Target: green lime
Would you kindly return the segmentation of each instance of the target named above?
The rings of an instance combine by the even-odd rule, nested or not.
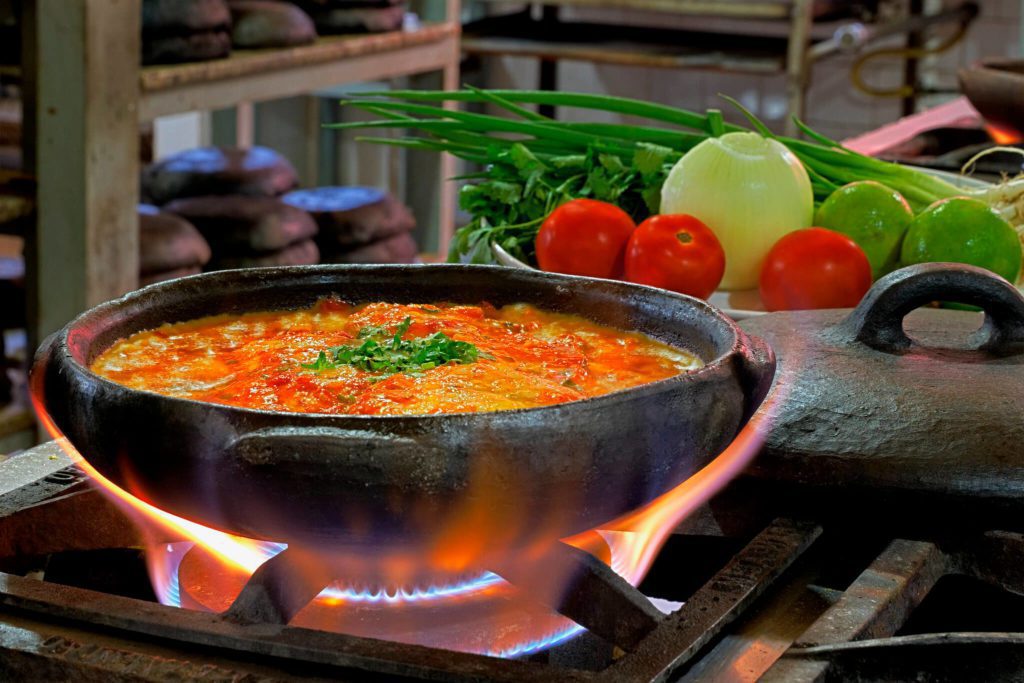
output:
[[[916,217],[909,228],[902,245],[901,260],[905,264],[941,261],[965,263],[988,269],[1014,283],[1021,270],[1022,248],[1016,230],[993,209],[982,201],[964,197],[956,197],[937,202]]]
[[[899,258],[901,241],[913,218],[912,210],[901,194],[876,181],[858,181],[844,186],[832,193],[820,206],[815,217],[815,225],[845,234],[856,242],[865,253],[871,266],[873,279],[878,279],[895,268]]]

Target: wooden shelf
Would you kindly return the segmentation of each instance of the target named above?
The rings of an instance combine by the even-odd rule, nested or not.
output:
[[[469,54],[526,56],[546,60],[573,60],[641,67],[701,69],[715,69],[760,74],[785,72],[788,40],[768,37],[747,37],[740,48],[724,48],[730,43],[714,33],[654,29],[579,22],[560,22],[553,24],[532,20],[524,13],[496,19],[485,19],[465,26],[462,43],[463,51]]]
[[[551,5],[614,9],[622,9],[625,4],[630,10],[643,11],[656,11],[707,16],[739,16],[747,18],[789,18],[792,4],[790,0],[630,0],[626,3],[621,0],[546,0],[544,4]],[[505,0],[474,0],[478,2],[491,2],[496,4]]]
[[[274,99],[296,95],[341,83],[388,79],[398,76],[440,70],[451,64],[452,54],[458,50],[460,26],[457,22],[426,24],[418,30],[348,36],[322,37],[311,45],[285,49],[261,50],[236,50],[225,59],[176,65],[143,67],[140,72],[139,121],[148,121],[158,117],[190,111],[228,107],[237,103]]]
[[[420,2],[423,12],[438,20],[414,30],[320,38],[312,45],[288,49],[234,51],[229,58],[207,62],[139,68],[141,3],[121,0],[38,0],[27,4],[21,27],[34,49],[26,56],[21,78],[25,94],[27,170],[37,177],[36,247],[27,264],[27,279],[32,303],[29,345],[37,343],[83,310],[138,287],[138,235],[137,216],[139,161],[138,123],[173,114],[236,107],[239,113],[238,141],[250,145],[252,103],[311,93],[328,87],[437,73],[441,88],[458,87],[460,19],[459,0]],[[443,192],[444,180],[454,175],[453,159],[441,154],[436,172],[421,180],[421,216],[438,215],[439,241],[444,246],[452,232],[455,193]]]
[[[385,79],[443,69],[451,64],[452,53],[458,50],[461,27],[457,21],[424,24],[416,30],[369,34],[319,37],[312,45],[281,49],[234,50],[225,59],[143,67],[139,76],[140,91],[138,112],[140,122],[147,122],[159,117],[193,111],[230,107],[240,102],[251,102],[292,96],[343,83]],[[2,66],[0,74],[15,79],[22,77],[19,66]]]
[[[641,12],[660,12],[704,18],[720,17],[722,18],[790,20],[795,3],[793,0],[544,0],[543,5],[553,6],[619,10],[624,9]],[[828,16],[848,9],[850,3],[845,0],[809,0],[808,4],[813,18]],[[472,0],[476,3],[497,5],[503,3],[507,4],[507,0]]]
[[[544,4],[544,11],[537,15],[528,9],[501,16],[489,16],[464,28],[463,50],[472,55],[511,55],[536,58],[538,62],[538,87],[543,90],[557,90],[557,64],[561,59],[627,66],[678,69],[707,69],[763,75],[781,74],[785,76],[789,112],[801,118],[812,57],[810,50],[815,17],[832,6],[832,0],[553,0]],[[561,20],[560,9],[569,6],[613,9],[628,12],[652,11],[701,20],[701,24],[685,30],[630,26],[611,20],[601,23]],[[708,19],[749,22],[760,27],[771,26],[776,32],[785,27],[781,36],[746,34],[739,38],[730,32],[722,33],[706,23]],[[795,133],[795,123],[787,124],[787,133]]]

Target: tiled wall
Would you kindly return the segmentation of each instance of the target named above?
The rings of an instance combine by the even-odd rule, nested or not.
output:
[[[728,108],[716,95],[723,92],[736,98],[775,128],[780,128],[788,114],[784,79],[780,76],[757,76],[704,71],[683,71],[605,66],[576,62],[563,62],[558,66],[561,88],[647,99],[697,110],[713,107]],[[832,137],[841,139],[873,129],[899,118],[901,110],[900,100],[879,98],[860,93],[852,87],[849,76],[853,57],[833,56],[815,65],[807,98],[806,120],[814,128]],[[922,77],[927,86],[956,89],[956,70],[984,56],[1022,54],[1022,20],[1024,0],[982,0],[982,14],[975,22],[965,40],[945,54],[926,61]],[[503,58],[490,63],[488,79],[493,87],[536,88],[536,62],[530,59]],[[665,27],[681,20],[664,15],[613,10],[592,11],[565,11],[564,16]],[[903,68],[901,61],[892,59],[876,61],[865,69],[865,79],[874,85],[886,87],[899,85]],[[936,96],[924,99],[925,104],[946,100],[949,96]]]

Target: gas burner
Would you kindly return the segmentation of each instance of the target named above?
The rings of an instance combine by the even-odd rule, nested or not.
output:
[[[432,582],[400,587],[332,582],[288,621],[292,626],[501,657],[521,656],[542,650],[577,636],[583,629],[573,622],[532,601],[521,599],[515,588],[493,572],[484,572],[468,577],[439,577]],[[254,573],[237,566],[228,565],[206,549],[191,542],[157,544],[147,549],[147,557],[159,600],[166,605],[216,613],[227,612],[237,600]],[[267,559],[285,560],[286,545],[261,544]],[[243,608],[235,607],[236,617]]]
[[[145,583],[146,572],[137,550],[110,550],[144,543],[119,510],[86,485],[60,449],[49,443],[0,464],[0,570],[0,664],[4,679],[113,677],[144,680],[225,679],[291,680],[299,676],[352,680],[383,679],[465,681],[702,681],[730,672],[747,680],[796,682],[826,680],[1016,680],[1024,676],[1024,634],[1018,633],[1024,604],[1024,535],[1019,528],[996,532],[965,524],[928,523],[927,516],[833,498],[826,504],[745,478],[735,482],[671,534],[638,590],[601,573],[602,562],[584,563],[558,609],[598,628],[560,642],[527,644],[507,659],[329,631],[312,622],[302,625],[305,603],[289,626],[280,625],[294,605],[287,592],[310,587],[279,582],[272,578],[291,562],[288,550],[279,550],[247,580],[243,571],[232,608],[219,614],[158,604],[133,587]],[[379,590],[334,587],[346,608],[364,616],[385,613],[388,605],[428,610],[436,603],[429,589]],[[182,601],[188,576],[222,566],[174,539],[149,539],[176,560]],[[437,585],[470,596],[513,588],[493,575],[477,575],[467,584]],[[668,614],[652,610],[646,594],[659,597]],[[145,560],[164,562],[151,544]]]
[[[720,454],[687,480],[638,508],[593,529],[562,538],[544,533],[545,520],[537,521],[539,532],[516,536],[517,544],[497,542],[488,534],[501,532],[500,525],[476,526],[453,535],[447,528],[400,544],[376,544],[366,538],[311,538],[299,532],[283,543],[237,536],[168,512],[110,481],[77,452],[74,446],[57,431],[39,401],[36,412],[68,462],[81,469],[96,490],[132,522],[144,540],[151,579],[161,603],[189,611],[206,611],[229,623],[252,626],[284,626],[499,657],[519,657],[548,648],[586,631],[611,645],[630,651],[658,626],[663,615],[636,587],[674,526],[745,467],[763,442],[765,418],[752,419]]]

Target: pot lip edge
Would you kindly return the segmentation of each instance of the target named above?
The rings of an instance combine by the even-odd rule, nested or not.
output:
[[[556,414],[612,408],[616,405],[663,393],[680,384],[709,380],[718,375],[737,357],[747,357],[747,338],[764,339],[743,329],[720,310],[703,300],[666,290],[633,283],[532,270],[524,271],[497,265],[471,264],[319,264],[306,266],[285,266],[214,271],[149,285],[97,305],[81,313],[55,333],[55,344],[48,364],[60,372],[74,372],[80,379],[124,395],[121,400],[158,400],[194,410],[205,410],[254,419],[347,422],[357,425],[410,423],[425,425],[439,425],[516,417],[543,411]],[[711,361],[694,370],[687,370],[665,378],[599,395],[558,404],[492,411],[405,415],[358,415],[266,410],[189,399],[128,387],[97,374],[76,359],[69,348],[68,339],[73,330],[92,317],[106,315],[162,290],[170,290],[183,281],[216,280],[240,276],[247,280],[270,280],[289,275],[313,276],[336,273],[380,273],[416,271],[420,270],[440,272],[445,269],[467,272],[479,271],[536,281],[553,280],[557,284],[565,284],[594,282],[606,287],[646,290],[671,299],[679,299],[724,327],[732,337],[730,346]]]

